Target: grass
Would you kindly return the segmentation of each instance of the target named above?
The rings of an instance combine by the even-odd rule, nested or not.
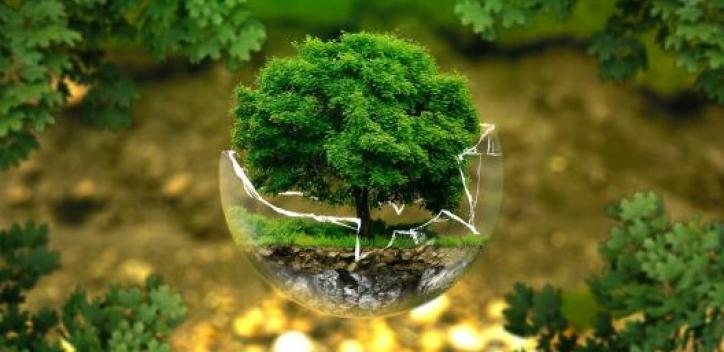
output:
[[[241,244],[248,243],[249,239],[257,246],[286,246],[309,247],[345,248],[354,248],[356,244],[356,237],[353,231],[340,226],[303,219],[277,219],[270,220],[258,215],[249,213],[241,207],[236,207],[231,210],[229,222],[234,237],[237,243]],[[487,236],[473,234],[437,236],[433,235],[434,245],[447,248],[484,246],[488,241]],[[387,226],[383,223],[378,221],[371,224],[370,230],[378,234],[368,237],[360,238],[362,248],[382,248],[387,246],[390,240],[392,231],[397,228],[410,228],[416,224],[399,225],[395,227]],[[410,237],[398,235],[391,247],[396,248],[413,248],[418,246]]]

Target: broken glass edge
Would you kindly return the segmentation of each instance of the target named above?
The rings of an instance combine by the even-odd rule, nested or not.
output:
[[[431,224],[453,220],[468,228],[473,234],[482,236],[474,224],[475,216],[475,210],[477,206],[480,190],[483,160],[484,156],[497,157],[502,157],[499,144],[495,138],[495,124],[480,123],[482,133],[476,143],[455,156],[458,166],[459,173],[468,207],[469,215],[467,221],[447,209],[442,209],[432,218],[421,225],[405,230],[393,230],[390,241],[384,249],[392,247],[397,235],[407,235],[418,245],[425,240],[423,229]],[[258,192],[236,157],[237,152],[233,150],[222,151],[222,155],[231,162],[234,173],[242,184],[244,190],[248,196],[260,202],[278,214],[290,217],[311,219],[319,222],[332,224],[345,227],[356,231],[355,260],[357,262],[365,258],[369,253],[362,253],[361,243],[359,232],[361,225],[361,219],[354,217],[344,217],[298,212],[282,208],[273,204],[267,200]],[[477,157],[479,161],[475,171],[477,179],[474,192],[471,191],[466,182],[466,172],[463,167],[465,158],[470,156]],[[276,194],[286,196],[305,196],[301,191],[286,191]],[[388,202],[393,208],[396,214],[400,215],[404,209],[405,205],[399,205],[393,202]]]

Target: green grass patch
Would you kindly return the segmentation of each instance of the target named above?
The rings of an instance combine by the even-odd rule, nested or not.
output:
[[[252,214],[240,207],[234,207],[229,214],[229,222],[235,241],[239,244],[247,244],[251,240],[254,245],[263,246],[329,247],[336,248],[354,248],[356,244],[356,238],[354,230],[333,224],[316,222],[312,220],[292,218],[284,219],[276,218],[272,220],[256,214]],[[471,234],[441,236],[432,233],[430,237],[435,246],[451,248],[483,246],[489,241],[487,236]],[[388,226],[379,221],[375,221],[370,228],[375,235],[360,239],[362,248],[382,248],[388,246],[393,230],[413,227],[417,224]],[[412,248],[417,246],[411,238],[403,235],[398,235],[392,245],[393,248]]]

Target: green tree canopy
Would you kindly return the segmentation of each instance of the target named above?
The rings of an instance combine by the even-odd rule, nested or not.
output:
[[[616,222],[608,238],[600,247],[604,270],[589,279],[589,285],[598,313],[590,323],[590,332],[573,331],[566,316],[561,291],[548,285],[539,290],[520,283],[506,297],[509,307],[503,312],[507,321],[506,329],[515,334],[526,337],[534,337],[537,341],[536,351],[575,352],[630,351],[696,351],[709,352],[720,351],[724,343],[724,255],[724,223],[717,221],[710,225],[702,225],[698,221],[672,222],[666,213],[662,199],[654,193],[637,193],[611,205],[608,213]]]
[[[605,26],[593,34],[588,51],[598,59],[600,76],[604,79],[618,81],[633,78],[640,72],[647,69],[649,62],[645,41],[646,36],[652,36],[661,49],[675,57],[677,64],[697,76],[695,87],[720,104],[724,104],[724,1],[679,0],[653,0],[649,1],[615,0],[615,12],[609,16]],[[541,14],[549,14],[561,19],[569,19],[579,0],[529,0],[513,1],[491,0],[458,0],[455,11],[465,25],[472,25],[474,30],[487,40],[495,40],[503,30],[518,26],[531,25]]]
[[[81,119],[98,127],[116,130],[131,124],[131,105],[138,95],[131,81],[124,77],[111,59],[112,49],[143,49],[159,60],[174,56],[185,56],[192,62],[225,59],[232,68],[249,59],[251,51],[258,50],[266,35],[263,25],[250,16],[244,0],[181,0],[159,1],[128,0],[120,1],[86,0],[0,1],[0,171],[11,167],[28,157],[29,153],[39,146],[35,136],[55,121],[54,114],[63,108],[69,96],[69,81],[88,86],[89,90],[81,102]]]
[[[406,203],[420,199],[425,207],[433,211],[445,208],[455,208],[462,189],[456,156],[475,141],[479,126],[465,78],[459,75],[440,73],[433,59],[423,47],[390,35],[361,33],[341,35],[338,40],[328,41],[312,38],[297,46],[298,53],[295,57],[271,59],[261,71],[256,89],[240,86],[236,92],[237,105],[233,113],[235,122],[233,136],[234,147],[245,152],[246,163],[253,181],[261,191],[269,193],[296,190],[334,204],[354,204],[362,223],[361,234],[366,235],[370,218],[369,209],[387,201]]]

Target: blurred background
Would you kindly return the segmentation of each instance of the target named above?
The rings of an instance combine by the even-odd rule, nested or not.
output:
[[[31,305],[61,302],[79,285],[97,292],[111,285],[141,283],[151,272],[158,272],[181,293],[189,306],[188,318],[172,337],[173,347],[183,351],[259,351],[309,347],[323,351],[475,350],[496,351],[525,346],[528,342],[506,334],[502,326],[503,295],[519,280],[538,286],[548,282],[563,287],[569,312],[585,316],[594,310],[584,289],[586,277],[599,268],[597,245],[606,235],[610,224],[603,211],[608,202],[637,190],[654,190],[665,198],[674,219],[696,214],[705,221],[724,215],[724,109],[690,90],[693,79],[651,44],[650,69],[631,83],[617,84],[600,82],[595,60],[585,54],[586,40],[613,9],[604,2],[586,2],[577,7],[572,19],[562,25],[553,19],[537,21],[531,28],[506,31],[496,43],[484,42],[455,16],[452,2],[427,0],[250,1],[251,13],[265,24],[268,37],[261,50],[237,72],[217,63],[190,64],[180,59],[159,64],[132,47],[114,48],[112,58],[138,85],[142,96],[133,106],[133,126],[117,133],[101,132],[80,122],[79,112],[70,105],[58,118],[59,122],[40,137],[41,148],[18,168],[2,174],[0,185],[0,225],[31,218],[48,221],[52,230],[51,247],[61,253],[62,269],[42,281],[30,298]],[[269,57],[294,55],[292,43],[310,35],[333,39],[342,31],[391,31],[427,46],[444,71],[456,71],[468,76],[481,121],[497,124],[505,156],[505,196],[493,240],[465,278],[441,298],[410,313],[382,319],[346,320],[318,315],[280,297],[256,275],[233,246],[221,212],[217,187],[218,152],[229,147],[231,92],[238,83],[252,84],[259,68]]]

